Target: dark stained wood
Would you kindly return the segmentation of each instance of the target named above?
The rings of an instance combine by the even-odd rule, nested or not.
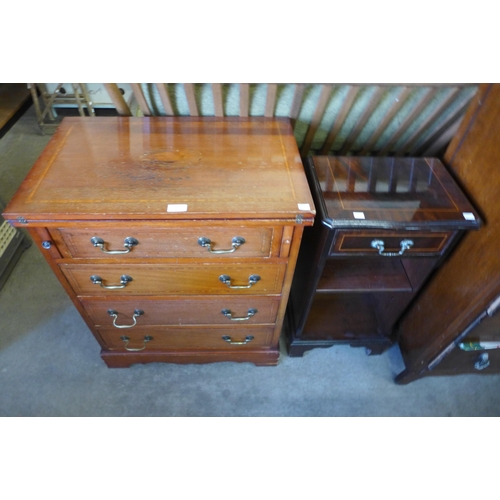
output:
[[[201,118],[161,118],[145,118],[65,119],[6,210],[11,223],[26,227],[102,348],[101,357],[110,368],[150,362],[199,363],[222,361],[248,362],[268,366],[278,363],[281,331],[304,226],[313,225],[315,208],[289,122],[283,119]],[[106,254],[90,242],[93,236],[100,237],[108,251],[124,251],[125,238],[134,237],[139,243],[123,254]],[[197,243],[200,237],[210,238],[213,251],[227,252],[215,255]],[[241,236],[246,241],[234,250],[231,239]],[[231,288],[219,279],[221,275],[229,275]],[[136,308],[145,311],[133,323]],[[108,310],[117,310],[116,326]],[[133,277],[122,287],[122,275]],[[130,338],[127,347],[121,338],[124,334]],[[234,321],[221,312],[228,308]],[[31,212],[16,213],[22,205]],[[253,274],[261,278],[254,283],[249,279]],[[147,336],[153,337],[150,344],[143,341]]]
[[[484,224],[480,231],[466,234],[457,247],[401,322],[399,330],[399,341],[406,367],[396,380],[400,383],[406,383],[426,375],[478,372],[483,373],[499,372],[498,353],[492,355],[498,360],[484,371],[472,370],[474,354],[458,352],[454,343],[500,294],[500,267],[498,257],[498,245],[500,222],[500,198],[498,194],[498,164],[500,160],[500,152],[498,146],[498,128],[500,124],[500,84],[482,85],[479,92],[474,98],[460,127],[445,154],[444,161],[472,201],[482,213]],[[475,336],[473,328],[467,336]],[[493,338],[500,339],[498,334]]]
[[[306,165],[306,172],[318,213],[315,225],[305,230],[290,295],[285,326],[288,350],[290,356],[300,356],[308,349],[331,346],[340,343],[366,347],[371,354],[379,354],[396,339],[395,326],[431,275],[439,266],[467,228],[479,228],[479,217],[442,163],[433,159],[331,157],[313,156]],[[378,239],[385,245],[381,255],[371,244]],[[401,248],[404,240],[413,242],[409,250]],[[403,216],[405,209],[412,213]]]
[[[0,129],[2,129],[21,108],[26,103],[30,96],[30,92],[26,83],[0,83]]]

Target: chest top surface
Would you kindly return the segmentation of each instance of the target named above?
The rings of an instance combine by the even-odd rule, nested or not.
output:
[[[317,207],[321,217],[327,225],[347,227],[372,226],[402,228],[442,227],[459,228],[477,228],[480,224],[479,216],[441,162],[435,158],[356,157],[315,156],[310,159],[312,186],[320,196],[317,196]]]
[[[65,118],[5,211],[6,218],[14,221],[19,216],[31,220],[202,219],[272,218],[294,220],[299,213],[305,223],[313,221],[315,210],[291,126],[287,119],[253,118],[135,117]]]

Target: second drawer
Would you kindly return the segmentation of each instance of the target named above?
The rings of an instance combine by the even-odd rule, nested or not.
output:
[[[267,263],[258,265],[218,264],[208,264],[165,265],[147,264],[122,265],[114,264],[60,264],[60,268],[78,295],[171,295],[180,294],[184,295],[217,294],[280,294],[287,264],[271,264]]]
[[[201,325],[218,324],[222,325],[241,324],[274,324],[276,320],[280,297],[245,296],[246,297],[209,297],[177,298],[167,297],[159,299],[147,299],[143,297],[127,298],[123,300],[97,299],[82,299],[82,304],[96,326],[115,327],[125,330],[150,325]]]

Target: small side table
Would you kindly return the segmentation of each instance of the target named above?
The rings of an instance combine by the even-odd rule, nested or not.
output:
[[[305,168],[317,211],[314,227],[305,228],[287,310],[285,326],[289,356],[302,356],[308,349],[343,344],[366,348],[368,354],[380,354],[396,340],[394,336],[395,326],[435,269],[440,265],[465,231],[480,228],[479,216],[441,162],[433,158],[389,158],[316,156],[308,159]]]

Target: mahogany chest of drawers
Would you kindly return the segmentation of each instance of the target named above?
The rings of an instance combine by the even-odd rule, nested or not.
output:
[[[3,214],[13,225],[26,227],[101,346],[101,356],[109,367],[125,367],[135,363],[156,362],[197,363],[217,361],[246,361],[261,365],[275,365],[279,357],[279,338],[303,229],[313,223],[315,210],[289,120],[258,118],[194,118],[190,117],[104,118],[65,118]]]
[[[367,348],[368,354],[379,354],[396,340],[396,325],[413,300],[423,289],[432,272],[436,270],[465,231],[480,227],[479,217],[442,163],[436,158],[388,158],[315,156],[305,166],[318,214],[314,226],[305,230],[292,287],[287,316],[287,338],[289,355],[299,356],[309,349],[343,343]]]

